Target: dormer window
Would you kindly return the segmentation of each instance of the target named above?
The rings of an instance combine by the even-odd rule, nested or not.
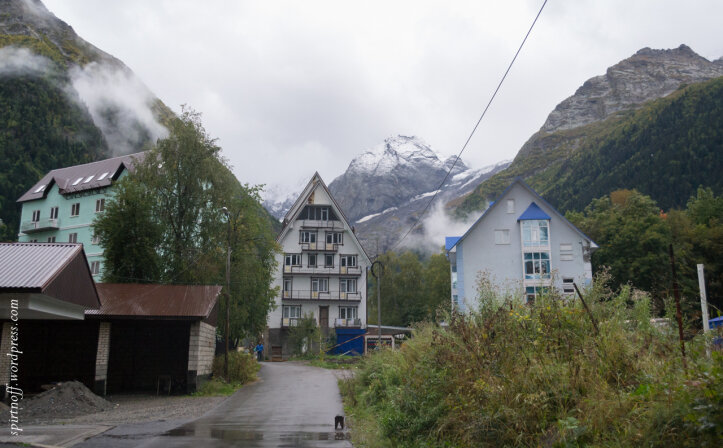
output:
[[[34,193],[39,193],[43,192],[46,187],[45,183],[44,185],[42,185],[35,190]]]
[[[549,246],[549,222],[546,220],[528,220],[526,221],[522,221],[522,233],[524,246]]]
[[[96,176],[94,175],[90,175],[92,176],[88,176],[83,183],[88,183]]]
[[[75,186],[79,184],[83,179],[83,177],[78,178],[75,182],[73,182],[72,186]]]
[[[99,181],[105,179],[108,174],[110,173],[107,172],[102,173],[100,176],[99,176],[97,180]]]

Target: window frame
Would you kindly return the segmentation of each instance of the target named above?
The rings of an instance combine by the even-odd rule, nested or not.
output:
[[[358,292],[357,287],[357,279],[352,277],[341,277],[339,280],[339,292],[344,293],[354,294]],[[350,289],[350,285],[353,285],[353,288]]]
[[[311,292],[324,293],[329,293],[329,277],[311,277]]]
[[[525,280],[538,280],[542,279],[546,280],[551,278],[551,257],[549,251],[528,251],[523,253],[523,275]],[[528,267],[531,267],[531,272],[528,272]],[[531,257],[528,259],[528,255]]]
[[[346,254],[344,255],[340,255],[340,267],[342,267],[353,268],[358,267],[357,260],[357,255],[353,254]],[[350,264],[349,264],[350,259],[354,263]]]
[[[301,230],[300,232],[299,241],[300,244],[313,244],[317,242],[317,240],[318,232],[314,231],[305,230]]]
[[[318,257],[316,253],[309,253],[307,256],[307,266],[316,268],[318,265]],[[312,257],[313,259],[313,264],[312,261]]]
[[[98,275],[100,272],[100,261],[91,261],[90,266],[90,270],[92,275]]]
[[[325,253],[324,256],[325,260],[324,261],[324,267],[327,268],[334,268],[334,264],[335,258],[334,254]],[[331,264],[329,264],[329,260],[331,260]]]
[[[69,234],[69,243],[77,243],[77,241],[78,233],[76,232]]]
[[[71,206],[71,217],[77,217],[79,216],[80,204],[78,201],[77,203],[73,203]]]
[[[354,320],[358,319],[358,307],[356,306],[340,306],[339,309],[339,319],[350,320]],[[354,316],[349,317],[349,311],[353,311],[350,313]]]
[[[101,198],[96,200],[95,212],[97,213],[102,212],[104,211],[105,199],[106,198]]]
[[[301,266],[301,254],[299,253],[285,253],[284,266]],[[294,263],[295,259],[298,263]],[[291,261],[291,263],[288,262]]]
[[[58,219],[59,207],[57,206],[53,207],[51,207],[50,212],[50,218],[51,220],[56,219]]]
[[[282,317],[285,319],[297,319],[301,318],[301,305],[282,305]],[[295,310],[296,312],[291,313]]]
[[[495,245],[510,245],[510,229],[495,229],[494,231]]]
[[[521,228],[522,246],[527,248],[530,247],[543,247],[550,248],[550,224],[549,220],[526,220],[522,222]],[[542,234],[546,233],[546,239],[542,240]]]
[[[35,223],[39,222],[40,218],[40,211],[39,209],[32,211],[32,215],[31,222]]]

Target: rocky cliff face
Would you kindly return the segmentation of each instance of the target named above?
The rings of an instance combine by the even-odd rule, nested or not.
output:
[[[550,114],[542,127],[540,132],[550,133],[560,130],[570,129],[601,120],[617,112],[635,108],[650,100],[666,96],[676,90],[683,84],[692,84],[723,76],[723,64],[721,60],[711,62],[695,53],[692,49],[684,44],[675,49],[663,50],[644,48],[632,56],[608,68],[605,74],[589,79],[571,96],[558,105]]]
[[[353,159],[345,173],[335,179],[328,187],[345,212],[348,218],[352,222],[369,215],[381,212],[413,198],[418,195],[436,189],[454,162],[454,157],[443,161],[424,141],[417,137],[398,136],[387,138],[383,143]],[[464,162],[460,161],[455,165],[452,176],[469,169]]]
[[[570,97],[561,102],[549,115],[540,130],[531,136],[523,146],[508,169],[477,187],[473,193],[452,201],[447,205],[457,208],[457,214],[461,215],[482,209],[518,175],[537,185],[541,193],[545,193],[543,186],[560,181],[560,167],[569,163],[573,157],[582,157],[581,148],[589,146],[591,139],[599,138],[617,120],[624,120],[629,113],[639,109],[651,101],[665,97],[685,86],[704,82],[723,76],[723,59],[710,61],[698,55],[685,44],[675,49],[659,50],[643,48],[632,56],[608,68],[605,74],[589,79]]]

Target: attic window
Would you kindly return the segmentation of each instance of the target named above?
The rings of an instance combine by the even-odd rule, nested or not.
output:
[[[80,178],[79,178],[71,185],[74,186],[75,186],[79,184],[83,179],[82,177]]]
[[[100,176],[99,176],[97,180],[99,181],[104,179],[109,173],[107,172],[102,173]]]
[[[88,177],[87,177],[83,183],[89,183],[95,176],[96,175],[92,175]]]
[[[46,187],[46,185],[41,185],[41,186],[37,188],[34,192],[34,193],[38,193],[43,192]]]

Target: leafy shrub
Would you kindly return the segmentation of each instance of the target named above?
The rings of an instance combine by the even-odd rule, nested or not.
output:
[[[659,446],[665,444],[684,446],[716,446],[723,435],[723,355],[715,352],[711,359],[704,357],[702,338],[689,341],[688,373],[684,373],[676,333],[650,325],[650,297],[627,286],[613,294],[602,279],[586,292],[586,299],[600,331],[596,333],[590,317],[578,301],[551,294],[529,305],[513,299],[485,300],[489,305],[469,314],[449,316],[447,329],[428,323],[417,326],[414,337],[398,351],[384,350],[366,359],[354,379],[357,405],[371,409],[381,433],[394,446]]]
[[[259,369],[259,364],[251,353],[234,351],[229,353],[228,358],[228,368],[229,378],[225,378],[227,382],[244,384],[256,379],[256,374]],[[213,363],[212,370],[214,378],[224,378],[224,354],[215,357]]]
[[[290,327],[289,334],[289,343],[292,347],[293,353],[299,355],[303,354],[311,348],[311,344],[318,341],[320,333],[313,315],[309,315],[305,314],[302,318],[298,320],[297,325]]]

